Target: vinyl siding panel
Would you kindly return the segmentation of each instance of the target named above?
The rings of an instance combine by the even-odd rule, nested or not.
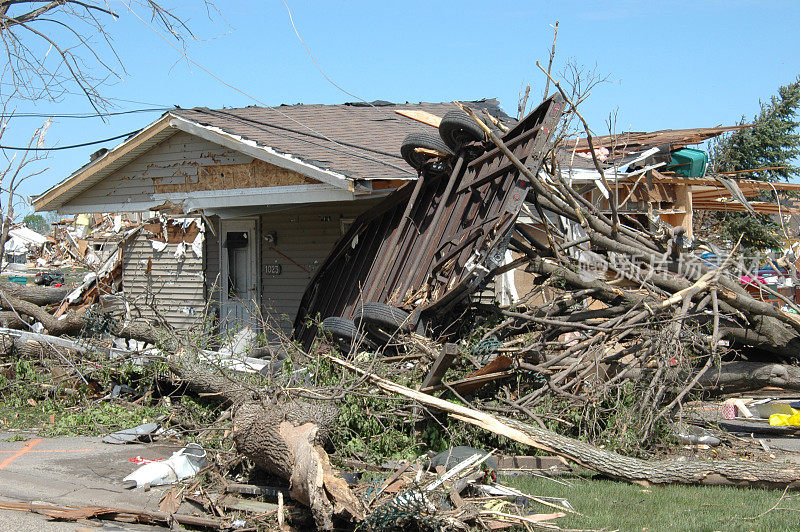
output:
[[[315,270],[320,266],[342,234],[342,222],[353,219],[375,204],[376,200],[335,204],[323,204],[261,215],[262,252],[261,259],[261,289],[262,311],[271,318],[273,324],[285,333],[290,333],[303,294]],[[273,246],[263,241],[263,236],[273,232],[277,234],[277,244]],[[281,275],[270,275],[266,273],[268,265],[281,265]]]
[[[181,261],[177,260],[174,255],[178,244],[170,244],[160,253],[152,248],[148,233],[142,231],[123,247],[123,292],[131,303],[131,312],[135,317],[156,318],[155,308],[175,328],[187,328],[195,325],[201,320],[205,307],[205,290],[204,279],[205,257],[197,257],[188,244],[185,258]],[[148,273],[148,260],[152,264]]]

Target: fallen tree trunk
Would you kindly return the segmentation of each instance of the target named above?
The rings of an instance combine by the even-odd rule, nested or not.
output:
[[[457,419],[538,449],[561,456],[612,478],[645,485],[654,484],[694,484],[781,488],[800,488],[800,469],[796,464],[767,462],[734,461],[680,460],[671,459],[657,460],[645,460],[627,457],[598,448],[590,444],[512,419],[492,415],[419,392],[367,372],[341,359],[328,355],[322,355],[336,364],[346,368],[364,377],[382,390],[404,396],[431,407],[447,412]]]
[[[17,283],[5,281],[0,281],[0,292],[21,300],[27,301],[39,306],[43,306],[60,303],[70,291],[65,287],[51,287],[35,285],[22,285]]]
[[[12,311],[0,311],[0,327],[3,327],[11,329],[19,329],[24,330],[28,329],[28,324],[23,320],[19,318],[21,317]]]
[[[196,392],[216,395],[221,402],[232,407],[234,420],[233,439],[239,452],[263,469],[289,481],[291,497],[310,508],[318,529],[331,531],[334,527],[333,518],[337,516],[356,521],[364,520],[364,509],[362,503],[350,490],[345,481],[332,468],[327,454],[320,444],[330,432],[336,422],[338,411],[330,402],[282,401],[267,397],[260,397],[258,392],[248,389],[241,383],[211,372],[197,363],[195,357],[185,351],[180,351],[169,360],[170,370]]]
[[[706,392],[715,395],[753,391],[768,387],[775,387],[795,391],[800,391],[800,367],[791,365],[772,363],[741,361],[725,362],[717,367],[713,367],[702,374],[694,387],[695,390]],[[635,381],[648,378],[652,375],[653,370],[642,368],[632,368],[627,370],[623,369],[626,378]],[[677,370],[672,370],[665,375],[669,381],[689,383],[696,373]]]
[[[173,331],[166,328],[153,325],[145,320],[140,319],[127,321],[117,325],[112,332],[117,337],[145,342],[154,345],[158,345],[167,351],[175,353],[181,348],[180,343]]]
[[[800,391],[800,367],[783,364],[764,363],[741,361],[735,361],[723,364],[718,368],[711,369],[699,380],[698,385],[705,389],[713,389],[723,393],[750,391],[770,386],[782,388],[789,390]]]
[[[28,316],[40,322],[51,335],[57,336],[65,334],[76,334],[80,332],[84,325],[85,321],[82,316],[72,313],[68,313],[57,319],[44,308],[40,306],[12,295],[8,292],[0,290],[0,307],[7,309],[23,316]]]

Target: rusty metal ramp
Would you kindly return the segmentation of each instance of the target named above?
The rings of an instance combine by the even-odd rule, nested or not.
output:
[[[420,179],[394,192],[379,204],[358,217],[315,274],[302,299],[295,323],[295,337],[308,347],[316,334],[315,320],[336,316],[351,318],[357,306],[365,302],[387,303],[412,313],[414,324],[435,322],[477,290],[488,273],[502,264],[510,236],[530,184],[507,157],[492,144],[477,140],[465,143],[452,157],[432,157],[420,169]],[[535,175],[551,145],[552,133],[562,114],[563,104],[560,95],[554,95],[542,103],[501,138],[509,148]]]

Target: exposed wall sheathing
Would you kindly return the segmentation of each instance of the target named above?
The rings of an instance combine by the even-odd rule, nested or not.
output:
[[[254,160],[249,163],[211,165],[196,167],[196,175],[187,174],[184,178],[184,182],[165,183],[162,178],[153,178],[156,193],[189,192],[197,191],[220,190],[235,188],[249,188],[311,184],[319,182],[295,172],[258,160]]]
[[[260,161],[236,151],[183,132],[179,132],[112,174],[68,203],[68,206],[121,204],[152,201],[152,195],[159,193],[175,193],[177,201],[194,191],[202,191],[307,184],[316,182],[300,174]]]

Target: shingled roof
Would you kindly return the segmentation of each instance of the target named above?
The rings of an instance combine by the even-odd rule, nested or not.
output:
[[[333,105],[284,105],[277,107],[250,107],[212,110],[204,107],[174,110],[169,113],[204,126],[216,128],[226,133],[274,150],[278,152],[290,154],[312,165],[339,173],[354,179],[414,178],[416,174],[400,157],[400,147],[405,136],[416,131],[433,131],[432,127],[395,113],[395,110],[424,111],[441,117],[447,112],[458,108],[454,103],[437,103],[395,104],[380,101],[369,104],[364,103]],[[497,99],[485,99],[464,103],[478,109],[485,109],[506,123],[514,121],[500,109]]]
[[[379,179],[413,179],[417,175],[400,157],[401,143],[408,133],[422,131],[435,132],[433,127],[397,113],[394,111],[422,111],[439,117],[458,107],[453,103],[434,103],[400,104],[378,101],[370,103],[330,105],[284,105],[277,107],[249,107],[212,110],[208,108],[178,109],[170,111],[111,150],[107,150],[58,184],[32,199],[36,210],[51,210],[59,208],[179,131],[185,132],[302,174],[321,182],[355,193],[357,181]],[[516,121],[504,114],[495,98],[464,103],[476,109],[484,109],[510,126]]]

